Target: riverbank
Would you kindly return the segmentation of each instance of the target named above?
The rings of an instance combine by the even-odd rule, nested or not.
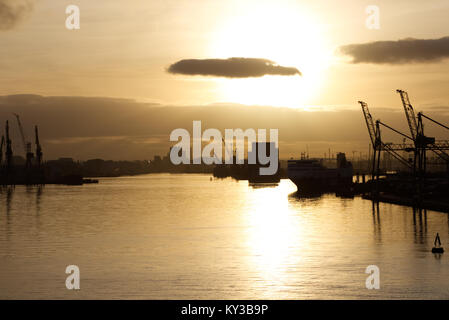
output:
[[[449,180],[444,175],[436,176],[429,176],[425,181],[421,183],[412,176],[408,175],[394,175],[381,178],[375,182],[371,181],[363,183],[353,183],[353,192],[360,195],[365,199],[407,206],[417,208],[432,210],[449,213]]]
[[[376,195],[366,194],[361,196],[364,199],[394,204],[406,206],[421,209],[432,210],[442,212],[449,213],[449,202],[430,200],[423,200],[419,201],[415,199],[408,197],[400,197],[395,195],[389,194],[382,194]]]

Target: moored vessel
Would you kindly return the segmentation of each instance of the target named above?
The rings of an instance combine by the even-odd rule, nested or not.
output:
[[[351,188],[353,176],[353,168],[351,162],[347,161],[344,153],[338,153],[337,155],[335,167],[331,167],[330,164],[326,165],[324,159],[309,159],[304,157],[299,160],[288,160],[288,177],[297,187],[299,192],[304,193],[317,193],[338,191]]]

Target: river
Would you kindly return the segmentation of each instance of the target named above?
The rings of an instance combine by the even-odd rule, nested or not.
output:
[[[181,174],[154,174],[130,177],[100,178],[100,183],[81,186],[59,186],[2,188],[0,196],[0,298],[5,299],[288,299],[410,299],[449,298],[449,252],[437,256],[430,252],[437,231],[445,247],[449,248],[449,219],[447,214],[430,211],[415,211],[411,208],[381,203],[378,207],[359,197],[347,199],[330,195],[308,198],[295,196],[296,186],[287,179],[274,187],[252,187],[246,181],[216,180],[207,175]],[[80,271],[80,290],[68,290],[65,285],[67,265],[77,265]],[[365,283],[368,275],[364,272],[370,264],[379,267],[380,289],[367,290]]]

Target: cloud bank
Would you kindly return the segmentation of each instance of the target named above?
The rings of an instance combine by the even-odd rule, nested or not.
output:
[[[171,131],[177,128],[184,128],[192,132],[192,120],[202,120],[202,129],[216,128],[223,133],[226,128],[278,128],[281,159],[299,156],[299,152],[305,151],[307,146],[312,155],[321,156],[330,148],[334,151],[341,151],[351,155],[353,150],[367,150],[369,139],[361,109],[334,111],[321,111],[313,112],[287,108],[234,105],[180,106],[157,105],[115,98],[71,97],[47,97],[35,95],[0,96],[0,135],[5,133],[5,119],[10,121],[10,131],[14,154],[23,155],[20,133],[13,112],[20,115],[26,139],[33,141],[33,126],[38,125],[45,160],[61,157],[71,157],[82,160],[98,158],[119,160],[151,159],[155,155],[166,155],[173,142],[168,141]],[[400,106],[390,109],[374,109],[376,118],[387,119],[389,124],[401,131],[407,132],[408,126]],[[427,108],[430,116],[435,117],[443,123],[449,123],[449,113]],[[428,125],[428,136],[435,136],[441,139],[447,139],[437,127]],[[401,142],[396,133],[385,131],[385,141]]]
[[[297,69],[293,67],[286,67],[277,65],[275,62],[265,59],[255,58],[248,58],[234,57],[236,58],[220,59],[191,59],[181,60],[169,66],[167,70],[168,72],[173,74],[194,75],[213,76],[231,78],[238,78],[261,77],[267,75],[275,75],[288,76],[301,75],[301,72]]]
[[[33,0],[0,0],[0,31],[9,30],[14,28],[28,13],[32,11],[33,7]]]
[[[338,50],[343,54],[353,57],[352,63],[394,64],[419,63],[427,63],[438,62],[449,57],[449,37],[444,37],[439,39],[419,39],[409,38],[396,41],[380,41],[361,44],[353,44],[342,46]]]

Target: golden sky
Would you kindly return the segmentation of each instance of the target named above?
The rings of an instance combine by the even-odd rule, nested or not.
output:
[[[176,105],[203,104],[227,102],[295,107],[355,105],[358,99],[364,98],[377,105],[390,106],[397,103],[396,88],[408,89],[422,103],[448,103],[447,91],[449,60],[435,63],[416,63],[400,65],[352,64],[335,53],[337,47],[348,44],[409,38],[437,39],[448,35],[449,2],[445,0],[429,1],[339,1],[317,1],[187,0],[166,1],[78,0],[68,1],[40,0],[35,2],[33,10],[12,29],[0,31],[0,94],[25,93],[52,95],[121,97]],[[234,79],[194,76],[173,75],[166,72],[168,65],[182,59],[230,58],[245,57],[269,59],[279,64],[298,68],[303,73],[302,77],[267,76],[260,78]],[[81,30],[66,30],[65,25],[65,9],[68,4],[78,5],[81,13]],[[377,4],[380,10],[380,30],[370,30],[364,25],[368,15],[365,10],[369,4]]]
[[[358,110],[357,101],[362,99],[368,102],[373,112],[378,108],[400,108],[400,100],[395,90],[399,88],[407,90],[418,109],[449,107],[449,54],[447,37],[449,33],[449,2],[445,0],[422,1],[406,0],[383,0],[371,1],[349,0],[334,1],[240,0],[69,0],[16,0],[34,5],[14,24],[4,28],[0,22],[0,95],[31,94],[46,96],[70,96],[124,98],[140,102],[179,106],[199,106],[224,103],[296,108],[300,110]],[[187,59],[226,59],[233,57],[267,59],[281,66],[298,70],[302,75],[267,75],[262,77],[232,78],[168,73],[167,69],[176,62]],[[387,54],[397,55],[402,49],[407,61],[379,62],[379,55],[366,57],[361,51],[377,54],[371,47],[356,50],[360,63],[351,63],[350,57],[341,54],[341,46],[372,43],[377,41],[392,41],[384,45]],[[70,3],[79,6],[81,15],[81,29],[68,31],[65,26],[66,15],[65,10]],[[368,29],[365,24],[368,15],[365,11],[368,5],[377,5],[380,10],[380,29]],[[416,52],[406,47],[416,45]],[[396,42],[405,38],[412,42]],[[9,2],[13,0],[0,0],[0,4]],[[437,52],[428,53],[428,47]]]

